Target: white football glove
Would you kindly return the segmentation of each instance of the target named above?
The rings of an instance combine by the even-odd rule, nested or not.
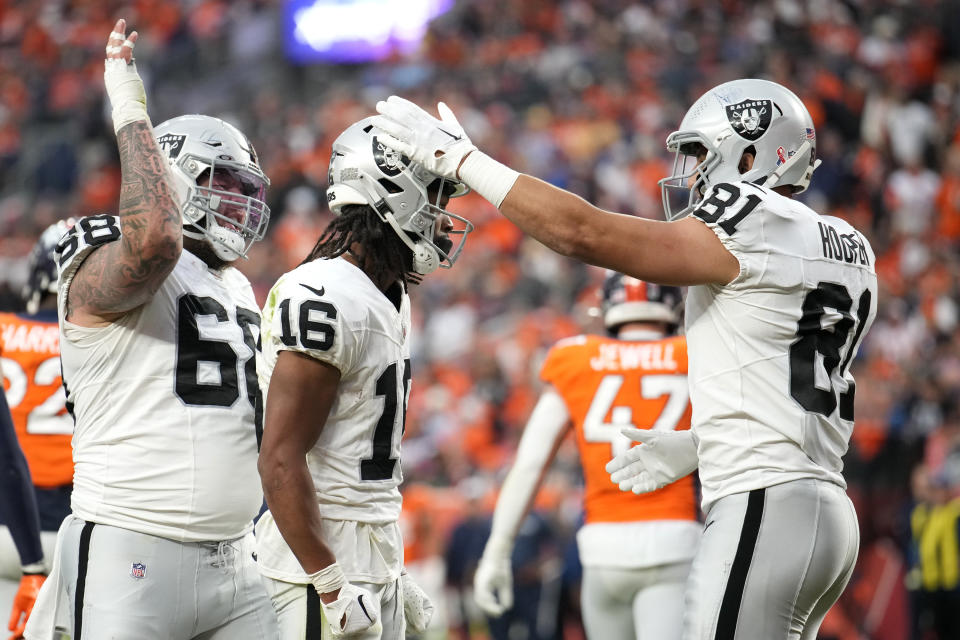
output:
[[[346,582],[341,586],[337,600],[329,604],[321,602],[326,620],[333,638],[347,637],[366,631],[380,624],[380,606],[379,599],[375,597],[366,590]]]
[[[408,625],[415,633],[420,633],[426,630],[434,613],[434,606],[425,592],[404,569],[401,575],[400,584],[402,591],[404,614]]]
[[[617,456],[606,465],[606,470],[611,476],[611,480],[623,491],[631,491],[636,494],[648,493],[661,488],[693,472],[698,466],[697,442],[692,430],[675,431],[647,430],[625,428],[620,431],[632,440],[642,443]]]
[[[387,100],[378,102],[376,108],[381,115],[373,117],[372,124],[388,134],[382,142],[402,153],[432,173],[458,181],[457,171],[464,157],[476,149],[447,105],[442,102],[438,102],[439,121],[415,104],[398,96],[390,96]]]
[[[139,121],[149,121],[146,106],[146,96],[143,82],[137,71],[132,54],[138,35],[136,30],[126,37],[126,22],[120,19],[109,36],[105,52],[104,81],[107,95],[113,108],[112,117],[116,133],[127,124]]]
[[[491,548],[489,542],[479,563],[474,576],[474,597],[477,604],[484,612],[497,618],[513,606],[512,577],[512,570],[510,556],[490,551]]]

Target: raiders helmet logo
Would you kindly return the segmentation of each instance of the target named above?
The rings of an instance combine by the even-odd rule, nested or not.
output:
[[[771,100],[755,100],[750,99],[725,107],[728,120],[736,133],[747,140],[754,141],[758,139],[767,131],[771,122],[773,105]]]
[[[386,176],[393,177],[401,173],[404,168],[409,165],[410,160],[404,155],[380,142],[376,136],[372,137],[372,149],[376,165]]]
[[[179,155],[183,148],[186,137],[184,134],[165,134],[157,138],[158,147],[172,159],[176,159]]]
[[[247,146],[245,147],[241,144],[241,148],[245,150],[249,155],[252,163],[258,165],[259,165],[259,159],[256,151],[250,140],[245,137],[243,141]]]

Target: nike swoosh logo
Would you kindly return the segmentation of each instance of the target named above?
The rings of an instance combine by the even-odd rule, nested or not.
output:
[[[325,291],[325,287],[321,286],[319,290],[312,287],[308,285],[300,283],[300,285],[320,297],[324,295]]]
[[[363,600],[363,596],[362,594],[358,596],[358,602],[364,614],[372,623],[373,619],[368,612],[364,604]]]
[[[443,129],[438,127],[438,130],[447,135],[451,137],[453,140],[458,141],[462,139],[462,136],[456,135],[453,134]]]
[[[708,523],[707,523],[703,530],[703,533],[705,533],[707,529],[715,523],[716,522],[715,520]]]

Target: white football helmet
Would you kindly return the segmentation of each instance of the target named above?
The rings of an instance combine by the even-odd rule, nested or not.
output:
[[[463,195],[468,191],[462,183],[436,176],[380,141],[377,130],[367,118],[348,127],[333,143],[328,175],[327,201],[333,215],[339,215],[342,207],[349,204],[368,205],[390,226],[413,253],[413,270],[420,275],[429,274],[439,267],[448,268],[455,263],[473,226],[469,221],[440,207],[439,199],[444,192],[451,198]],[[450,235],[460,235],[459,243],[447,252],[439,245],[435,236],[435,220],[444,213],[455,223]],[[437,202],[429,202],[428,187],[437,182]]]
[[[802,102],[793,92],[776,83],[759,79],[743,79],[725,83],[713,88],[697,100],[685,115],[678,130],[669,135],[666,142],[668,151],[676,153],[672,175],[660,181],[666,219],[671,220],[687,215],[710,187],[716,184],[746,181],[768,187],[793,186],[795,194],[806,190],[815,169],[821,163],[816,158],[816,135],[811,116]],[[755,156],[752,168],[741,174],[739,167],[743,153],[752,147]],[[697,166],[697,152],[706,153],[704,161]],[[692,190],[688,181],[695,176]]]
[[[161,152],[166,156],[170,165],[175,189],[181,204],[184,236],[207,241],[220,259],[229,262],[245,256],[253,242],[263,239],[269,220],[269,209],[264,200],[269,181],[261,169],[255,150],[245,135],[232,125],[217,118],[201,115],[185,115],[165,121],[155,128],[154,133]],[[214,176],[227,175],[242,188],[242,194],[214,186]]]

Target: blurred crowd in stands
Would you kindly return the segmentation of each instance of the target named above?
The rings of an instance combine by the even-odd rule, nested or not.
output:
[[[120,170],[101,79],[104,36],[119,15],[141,34],[136,50],[154,124],[183,112],[220,115],[251,136],[270,179],[271,230],[240,267],[250,278],[261,301],[276,277],[302,260],[329,219],[324,197],[330,142],[350,123],[373,112],[374,103],[393,92],[426,104],[447,100],[477,144],[507,164],[580,194],[607,209],[662,219],[658,179],[669,173],[663,142],[698,95],[715,84],[739,77],[765,77],[790,87],[803,99],[815,120],[821,165],[804,200],[818,211],[846,218],[868,236],[876,250],[881,286],[878,319],[855,364],[857,422],[845,470],[863,530],[858,574],[821,631],[822,639],[960,639],[960,102],[960,1],[780,0],[760,4],[743,0],[460,0],[432,24],[418,52],[373,64],[293,66],[284,59],[279,1],[0,0],[0,309],[16,309],[28,251],[42,229],[58,218],[116,211]],[[538,368],[546,349],[560,337],[599,329],[588,313],[603,273],[553,254],[522,235],[479,197],[470,194],[449,207],[478,225],[455,269],[430,276],[415,291],[415,372],[403,455],[408,561],[435,590],[447,585],[451,598],[441,614],[455,637],[484,637],[486,626],[467,595],[497,489],[539,389]],[[580,519],[578,466],[571,442],[561,452],[514,558],[518,604],[515,619],[491,628],[495,638],[576,638],[577,564],[572,535]]]

